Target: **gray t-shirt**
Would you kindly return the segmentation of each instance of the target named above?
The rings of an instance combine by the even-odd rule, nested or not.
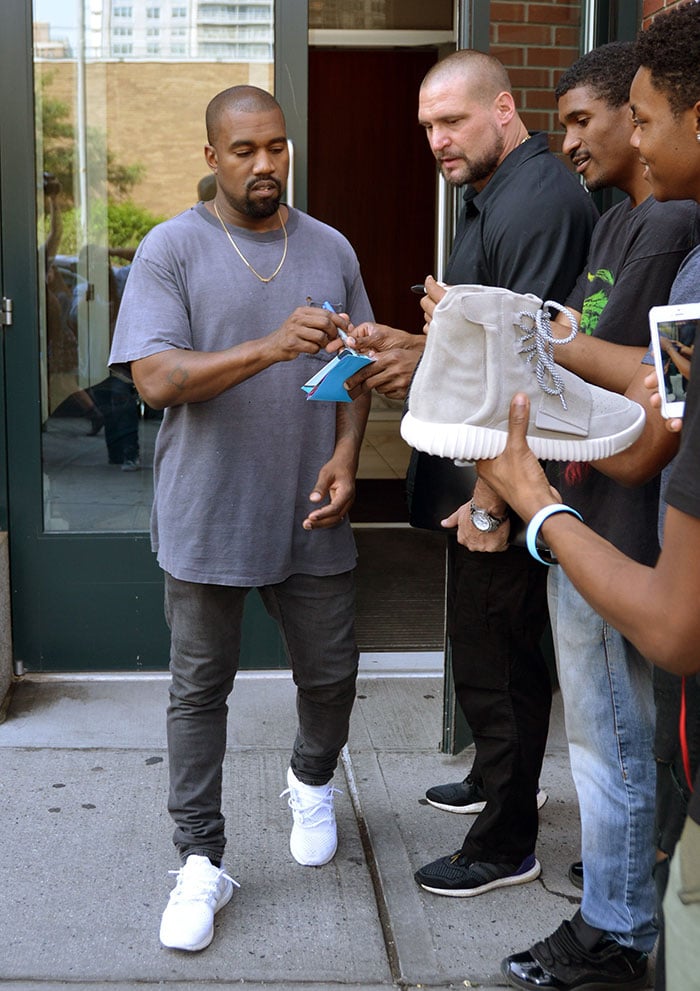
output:
[[[307,532],[300,525],[313,505],[308,501],[320,469],[330,458],[335,446],[336,404],[308,400],[301,387],[330,357],[323,352],[273,365],[206,402],[185,404],[166,409],[157,440],[154,464],[154,500],[151,525],[152,544],[162,568],[182,581],[254,587],[279,582],[294,573],[325,575],[341,573],[355,566],[356,552],[348,519],[335,527]],[[341,304],[355,325],[373,318],[354,251],[346,239],[335,230],[294,209],[289,209],[287,258],[275,280],[263,285],[242,263],[215,217],[200,204],[151,230],[138,249],[127,282],[112,345],[110,366],[118,366],[171,348],[211,352],[262,337],[279,327],[297,306],[306,305],[307,298]],[[255,269],[264,276],[273,272],[283,254],[282,230],[258,234],[231,227],[236,242]]]

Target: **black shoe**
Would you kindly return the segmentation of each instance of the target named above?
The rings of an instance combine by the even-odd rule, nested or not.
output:
[[[86,436],[95,436],[100,432],[104,425],[104,418],[101,412],[95,407],[94,407],[86,414],[90,420],[91,426]]]
[[[568,876],[572,884],[579,889],[583,890],[584,882],[584,874],[582,861],[578,861],[571,864],[568,871]]]
[[[553,934],[527,951],[505,958],[501,965],[502,974],[512,986],[539,991],[611,991],[615,989],[640,989],[647,986],[647,954],[618,943],[607,933],[587,925],[578,911],[573,919],[564,921]]]
[[[461,782],[451,783],[440,786],[434,786],[426,791],[426,800],[433,806],[441,810],[464,814],[478,814],[484,810],[486,803],[485,796],[481,788],[468,777]],[[541,809],[548,799],[547,793],[541,789],[537,790],[537,809]]]
[[[463,781],[432,787],[426,791],[426,800],[433,806],[441,810],[458,813],[475,814],[480,813],[484,808],[486,803],[484,794],[479,786],[466,777]]]
[[[460,851],[453,855],[441,858],[418,870],[414,876],[418,884],[426,890],[435,894],[454,897],[468,897],[475,896],[496,888],[521,884],[536,879],[541,872],[541,867],[533,853],[519,864],[497,864],[481,862],[470,862]]]

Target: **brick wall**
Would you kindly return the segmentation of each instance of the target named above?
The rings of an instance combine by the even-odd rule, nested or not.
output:
[[[541,130],[549,133],[551,150],[560,151],[561,137],[553,91],[563,70],[572,64],[580,53],[581,2],[516,2],[512,0],[491,0],[490,52],[500,59],[508,70],[513,85],[516,102],[526,126],[532,130]]]
[[[643,26],[646,28],[653,19],[654,15],[666,9],[676,6],[682,0],[644,0],[643,5]]]

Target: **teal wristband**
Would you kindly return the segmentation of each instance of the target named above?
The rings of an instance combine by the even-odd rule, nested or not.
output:
[[[564,504],[560,503],[546,506],[541,509],[533,516],[528,525],[526,535],[526,545],[528,550],[532,557],[544,564],[550,566],[555,562],[545,560],[540,554],[537,547],[537,540],[540,530],[546,519],[555,514],[560,513],[567,513],[573,515],[582,521],[582,516],[574,509]]]

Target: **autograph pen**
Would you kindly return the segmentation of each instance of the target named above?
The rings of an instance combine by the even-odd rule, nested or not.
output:
[[[337,331],[338,335],[347,347],[348,336],[346,332],[338,326]],[[322,308],[330,312],[336,313],[336,311],[332,304],[327,301],[323,301]],[[349,350],[353,350],[350,347]]]

